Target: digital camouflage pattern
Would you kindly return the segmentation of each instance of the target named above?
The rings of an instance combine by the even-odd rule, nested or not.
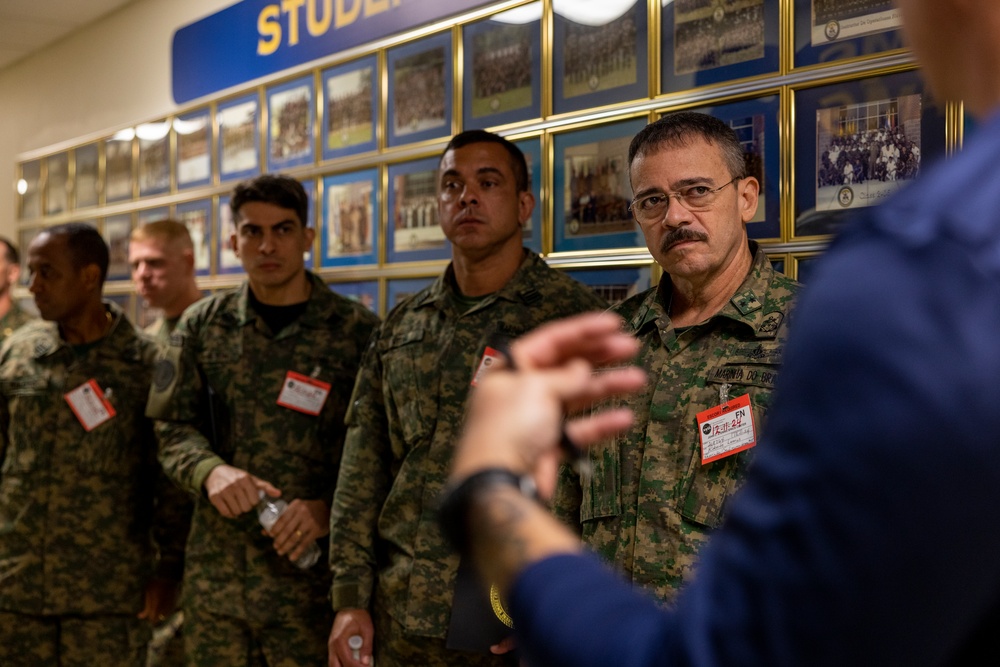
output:
[[[347,419],[349,430],[331,518],[332,601],[334,609],[371,607],[377,585],[379,601],[409,634],[440,638],[446,637],[458,563],[437,526],[435,505],[451,463],[454,443],[463,425],[467,393],[487,345],[497,338],[511,339],[551,319],[591,310],[603,310],[607,304],[587,287],[548,267],[538,255],[530,251],[508,285],[463,313],[456,299],[456,289],[451,266],[435,283],[399,304],[389,315],[366,352]]]
[[[255,511],[233,519],[224,519],[205,497],[202,486],[211,469],[225,462],[275,484],[285,499],[321,499],[331,503],[343,446],[344,416],[361,356],[378,320],[368,309],[330,291],[319,278],[311,274],[312,293],[302,315],[275,336],[248,304],[248,285],[199,301],[186,310],[159,361],[148,407],[160,438],[160,460],[169,476],[197,497],[186,557],[183,606],[188,613],[193,604],[210,612],[255,623],[310,623],[302,611],[317,603],[328,614],[329,571],[320,564],[304,572],[274,550],[272,539],[262,534]],[[319,416],[308,415],[276,404],[289,370],[329,383],[332,387]]]
[[[14,332],[0,354],[0,609],[34,615],[135,614],[143,608],[144,586],[152,575],[175,581],[180,579],[185,535],[190,517],[186,496],[166,481],[157,464],[152,422],[144,416],[156,345],[136,331],[116,305],[105,304],[114,321],[106,338],[84,349],[69,347],[59,336],[56,323],[38,320]],[[116,416],[86,432],[63,395],[92,379],[97,381]]]
[[[634,426],[616,438],[589,450],[594,473],[585,480],[563,465],[553,506],[556,515],[581,534],[585,543],[664,602],[672,602],[682,584],[691,579],[700,549],[723,518],[727,501],[742,482],[753,448],[702,466],[696,414],[720,404],[720,391],[726,383],[730,400],[749,394],[758,438],[766,415],[788,332],[788,319],[799,284],[773,270],[763,251],[752,240],[753,264],[747,278],[720,312],[702,324],[675,330],[667,314],[665,296],[657,287],[628,299],[614,309],[642,344],[636,363],[649,374],[645,391],[618,402],[635,410]],[[668,275],[659,286],[670,289]]]
[[[34,616],[0,611],[0,629],[7,630],[0,644],[0,664],[4,667],[39,667],[43,666],[74,667],[146,667],[146,642],[150,635],[149,625],[134,614],[105,614],[81,616]]]
[[[14,332],[14,331],[36,318],[32,315],[20,307],[16,301],[13,301],[7,313],[0,318],[0,344]]]

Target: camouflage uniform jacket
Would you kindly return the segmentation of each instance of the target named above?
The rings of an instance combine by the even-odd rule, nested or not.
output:
[[[742,480],[754,449],[748,450],[702,465],[696,414],[720,404],[720,391],[727,382],[730,400],[749,394],[757,437],[769,405],[787,335],[789,313],[799,284],[772,269],[763,251],[752,241],[753,265],[745,280],[727,304],[714,316],[700,324],[678,330],[673,327],[664,304],[664,295],[656,288],[630,298],[615,308],[642,343],[636,363],[649,374],[645,391],[623,402],[635,411],[634,426],[614,440],[591,449],[593,475],[583,480],[563,465],[553,508],[562,520],[581,531],[585,543],[665,602],[672,602],[679,587],[691,577],[699,551],[713,529],[720,524],[727,502]],[[669,289],[669,279],[660,284]]]
[[[31,314],[23,310],[16,301],[11,303],[11,307],[6,314],[0,317],[0,344],[17,329],[23,325],[35,319]]]
[[[531,251],[507,285],[462,314],[455,299],[456,288],[451,266],[436,282],[398,305],[388,316],[365,354],[348,415],[348,435],[331,521],[331,563],[334,574],[332,597],[333,609],[370,608],[376,583],[388,611],[411,634],[443,638],[447,630],[459,557],[449,550],[435,520],[435,505],[452,459],[453,445],[463,423],[466,398],[485,349],[495,337],[513,338],[548,320],[590,310],[603,310],[607,304],[588,288],[549,267]]]
[[[56,324],[39,320],[20,328],[5,344],[0,355],[0,545],[0,608],[26,614],[134,614],[142,609],[144,586],[151,575],[180,581],[184,544],[190,517],[184,510],[185,495],[165,479],[156,460],[156,446],[152,422],[144,416],[156,345],[138,332],[114,304],[105,304],[114,320],[107,336],[89,349],[75,350],[60,338]],[[93,378],[116,413],[112,418],[86,432],[64,395]],[[161,548],[158,564],[155,559],[155,543]]]
[[[343,446],[345,410],[365,345],[379,320],[363,307],[330,291],[319,278],[309,273],[313,288],[305,312],[275,336],[248,303],[249,284],[199,301],[186,310],[159,362],[147,412],[156,422],[161,462],[170,477],[197,497],[186,555],[184,602],[219,614],[261,622],[301,617],[303,609],[314,604],[325,607],[330,573],[321,563],[304,572],[274,550],[272,539],[262,534],[254,510],[234,519],[223,518],[207,499],[202,486],[211,469],[226,462],[274,484],[289,502],[295,499],[320,499],[331,503]],[[332,385],[318,417],[276,404],[291,371]]]

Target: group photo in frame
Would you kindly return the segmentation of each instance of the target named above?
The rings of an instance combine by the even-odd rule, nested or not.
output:
[[[199,276],[208,276],[211,271],[212,212],[211,199],[200,199],[176,204],[176,220],[185,225],[191,238],[195,267],[195,273]]]
[[[321,78],[322,96],[324,107],[324,117],[322,137],[322,155],[325,160],[377,150],[378,87],[377,82],[378,68],[377,57],[372,55],[324,70]]]
[[[74,153],[75,168],[74,187],[74,208],[77,209],[93,207],[99,204],[100,187],[99,166],[99,147],[95,142],[75,148]]]
[[[916,177],[924,161],[944,154],[946,139],[944,110],[924,92],[924,85],[916,69],[798,90],[795,94],[794,170],[796,175],[793,238],[834,234],[854,210],[882,203]]]
[[[45,211],[47,215],[59,214],[69,210],[69,197],[71,184],[69,178],[69,152],[61,152],[46,158],[45,201]]]
[[[661,93],[669,93],[754,76],[778,72],[780,63],[778,3],[764,0],[661,0]]]
[[[377,315],[380,315],[379,306],[379,287],[377,279],[368,281],[332,282],[328,284],[330,289],[344,297],[352,300],[364,306]]]
[[[613,306],[618,304],[635,295],[645,291],[653,286],[653,271],[651,263],[643,266],[608,266],[580,269],[576,268],[564,270],[567,275],[591,288],[595,293]]]
[[[374,168],[362,171],[328,176],[323,179],[322,231],[320,235],[320,267],[378,264],[378,239],[379,221],[378,198],[377,194],[380,182],[378,169]]]
[[[151,222],[168,219],[170,218],[170,209],[167,205],[160,207],[156,207],[139,210],[136,215],[137,219],[137,224],[140,226]]]
[[[167,120],[145,123],[136,126],[136,134],[138,146],[138,185],[140,197],[165,193],[170,190],[170,153],[169,142],[170,125]]]
[[[445,137],[451,134],[452,119],[453,63],[451,32],[443,32],[432,36],[390,49],[387,53],[387,63],[389,88],[387,106],[387,144],[391,146]]]
[[[580,2],[576,0],[553,0],[554,24],[554,44],[552,62],[553,92],[553,111],[558,114],[648,97],[648,12],[645,0],[637,0],[626,8],[623,4],[592,2]]]
[[[212,177],[211,152],[211,138],[212,129],[210,109],[202,109],[179,115],[172,122],[176,140],[175,175],[177,188],[181,189],[209,185]]]
[[[234,251],[231,240],[236,233],[235,223],[229,205],[230,197],[227,195],[218,197],[216,208],[216,223],[215,228],[216,234],[215,275],[230,274],[238,274],[243,272],[243,268],[239,258]]]
[[[386,243],[388,262],[394,262],[450,259],[450,245],[445,236],[439,221],[437,197],[438,157],[430,157],[388,166],[388,225]]]
[[[644,237],[628,208],[632,198],[627,159],[628,147],[635,134],[647,124],[647,116],[592,126],[582,129],[554,135],[553,192],[554,252],[622,248],[645,247]]]
[[[133,145],[134,130],[126,130],[104,140],[105,166],[105,202],[110,203],[132,199],[133,193],[132,166],[133,162]]]
[[[542,2],[534,2],[468,25],[463,28],[463,128],[477,128],[507,124],[541,117],[541,26]]]
[[[20,163],[18,171],[19,190],[18,205],[18,219],[23,220],[29,220],[41,217],[42,213],[41,172],[41,160],[37,159]]]
[[[691,110],[710,115],[728,124],[737,135],[743,148],[747,174],[756,178],[760,185],[756,215],[747,223],[747,232],[750,239],[781,241],[781,199],[780,178],[781,148],[779,138],[781,103],[779,93],[754,98],[701,107]]]
[[[107,280],[124,280],[129,278],[131,273],[128,257],[128,248],[132,227],[132,215],[128,213],[106,217],[103,222],[103,237],[108,245],[109,253],[109,262],[106,276]]]
[[[314,162],[314,125],[315,113],[313,76],[309,74],[268,88],[266,93],[267,107],[267,171],[272,172]]]
[[[260,147],[258,130],[259,108],[259,95],[255,92],[228,101],[219,105],[216,113],[219,130],[218,153],[219,176],[221,180],[243,179],[256,175],[260,172]]]
[[[794,0],[794,67],[803,67],[874,55],[903,48],[904,44],[901,29],[902,22],[900,12],[894,0]]]

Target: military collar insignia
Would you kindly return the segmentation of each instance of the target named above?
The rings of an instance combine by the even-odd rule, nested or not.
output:
[[[747,289],[731,297],[731,302],[741,314],[745,316],[762,308],[763,306],[752,289]]]

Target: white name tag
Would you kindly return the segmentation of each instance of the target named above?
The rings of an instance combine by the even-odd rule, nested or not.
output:
[[[491,347],[487,346],[485,349],[479,365],[471,382],[471,386],[475,387],[482,377],[485,372],[493,365],[504,358],[500,352]]]
[[[63,396],[80,422],[88,432],[115,416],[116,412],[105,396],[95,379],[91,379]]]
[[[294,372],[290,370],[287,374],[277,401],[278,405],[307,414],[315,416],[319,415],[331,389],[331,384]]]

